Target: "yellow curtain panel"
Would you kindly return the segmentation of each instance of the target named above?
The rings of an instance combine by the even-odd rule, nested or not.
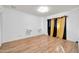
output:
[[[54,27],[54,19],[55,18],[51,19],[51,26],[50,33],[50,37],[53,37]]]
[[[58,18],[57,21],[57,37],[60,39],[64,38],[63,37],[64,31],[65,21],[65,17],[60,17],[62,18]]]

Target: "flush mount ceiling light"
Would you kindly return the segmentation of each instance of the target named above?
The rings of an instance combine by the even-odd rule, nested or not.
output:
[[[46,6],[40,6],[37,10],[38,12],[45,13],[49,11],[49,8]]]

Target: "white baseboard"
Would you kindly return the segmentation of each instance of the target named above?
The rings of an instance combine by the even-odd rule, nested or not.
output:
[[[10,39],[2,42],[2,44],[8,42],[15,41],[16,40],[20,40],[26,38],[35,37],[33,36],[43,35],[41,34],[37,34],[33,35],[30,35],[22,37],[19,37],[19,36],[16,38]]]

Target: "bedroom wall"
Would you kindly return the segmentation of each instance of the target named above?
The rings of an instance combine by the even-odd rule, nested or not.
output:
[[[23,12],[11,9],[4,9],[3,13],[2,17],[3,15],[3,38],[2,43],[12,41],[23,38],[32,37],[33,36],[42,34],[42,32],[40,32],[40,29],[42,29],[41,24],[41,22],[42,18],[40,17],[35,16],[30,14],[24,13]],[[28,30],[32,30],[31,34],[27,34],[26,32],[27,28]]]
[[[1,45],[2,41],[1,43],[2,39],[2,6],[0,6],[0,47]]]
[[[2,21],[1,16],[1,12],[0,15],[0,47],[1,45],[1,19]]]
[[[53,17],[53,18],[56,17],[64,16],[64,15],[68,16],[67,21],[67,39],[73,41],[79,41],[79,25],[78,27],[79,23],[79,8],[77,8],[69,11],[60,13],[53,15],[48,16],[43,18],[44,19],[43,22],[43,30],[46,35],[47,33],[47,19],[49,19]]]

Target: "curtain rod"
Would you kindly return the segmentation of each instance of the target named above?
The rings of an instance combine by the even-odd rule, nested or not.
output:
[[[69,17],[67,16],[62,16],[60,17],[59,17],[48,19],[49,20],[58,18]]]
[[[59,17],[55,17],[58,18],[69,17],[67,16],[63,16]]]

